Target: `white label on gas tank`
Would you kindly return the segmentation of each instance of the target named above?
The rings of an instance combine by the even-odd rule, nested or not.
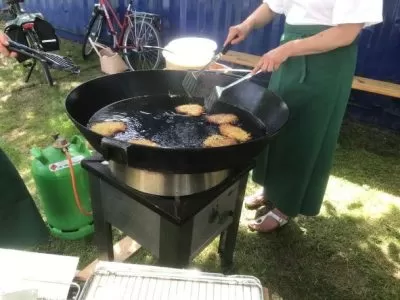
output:
[[[55,172],[69,167],[68,162],[68,160],[64,160],[59,162],[53,163],[49,165],[49,170],[53,172]],[[81,162],[85,157],[81,155],[80,155],[72,158],[72,164],[75,165]]]

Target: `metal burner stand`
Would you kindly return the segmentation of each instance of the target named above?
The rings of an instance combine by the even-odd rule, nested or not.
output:
[[[145,194],[135,190],[122,183],[112,176],[108,166],[102,163],[102,158],[95,157],[82,161],[83,168],[89,173],[91,197],[95,230],[95,236],[101,259],[114,261],[112,230],[112,226],[117,228],[135,240],[159,259],[159,265],[168,267],[183,268],[220,234],[219,251],[222,269],[225,273],[232,267],[234,251],[241,212],[249,172],[254,167],[254,161],[239,170],[233,170],[231,175],[219,185],[207,191],[188,196],[173,198]]]

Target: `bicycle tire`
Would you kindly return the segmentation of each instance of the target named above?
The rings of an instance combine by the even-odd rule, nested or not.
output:
[[[99,17],[103,18],[103,16],[100,12],[96,12],[89,22],[88,29],[84,37],[82,49],[82,56],[84,60],[86,60],[94,53],[93,48],[88,52],[90,53],[86,53],[86,46],[90,44],[89,39],[89,38],[92,28],[94,25],[96,21]],[[104,19],[102,19],[101,21],[100,32],[104,23]]]
[[[161,53],[162,52],[158,51],[157,59],[155,63],[149,68],[143,68],[139,66],[134,64],[134,62],[131,62],[128,56],[127,44],[128,36],[132,28],[132,24],[129,24],[124,33],[123,39],[123,43],[122,44],[124,48],[123,51],[124,55],[124,59],[131,71],[132,70],[142,70],[157,69],[160,65],[162,60],[161,57]],[[142,24],[148,26],[153,34],[157,42],[157,45],[152,45],[154,46],[161,47],[161,42],[160,31],[154,26],[150,20],[150,19],[140,17],[136,17]]]

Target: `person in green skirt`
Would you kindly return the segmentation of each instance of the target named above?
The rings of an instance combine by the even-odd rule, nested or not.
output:
[[[230,28],[225,43],[237,44],[245,39],[253,29],[263,27],[272,21],[276,14],[284,14],[286,21],[280,45],[276,48],[264,54],[253,71],[273,72],[268,89],[281,96],[288,106],[291,114],[288,123],[257,159],[257,163],[252,175],[255,182],[263,187],[262,192],[245,199],[248,209],[256,209],[262,206],[267,207],[267,213],[253,221],[248,225],[251,230],[261,232],[271,232],[285,225],[289,218],[299,215],[314,216],[319,214],[329,177],[335,149],[350,93],[357,60],[357,38],[364,27],[383,22],[383,0],[265,0],[243,23]]]

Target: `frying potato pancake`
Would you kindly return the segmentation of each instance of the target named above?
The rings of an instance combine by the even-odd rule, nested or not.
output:
[[[232,145],[237,144],[236,140],[228,137],[216,134],[217,135],[212,135],[207,138],[203,143],[203,146],[206,147],[220,147]]]
[[[128,141],[133,144],[143,145],[148,146],[154,147],[158,147],[160,146],[156,143],[150,140],[146,139],[135,139]]]
[[[106,122],[97,123],[91,126],[91,130],[101,135],[108,137],[110,137],[120,132],[124,132],[127,128],[126,124],[124,122],[116,121],[104,121]]]
[[[241,142],[245,142],[251,139],[251,137],[250,133],[247,132],[239,127],[228,124],[223,124],[219,126],[219,129],[222,135],[232,138]]]
[[[215,114],[206,116],[206,118],[210,123],[219,124],[217,125],[226,124],[233,124],[238,122],[239,120],[239,119],[236,115],[232,114],[226,114],[220,113],[222,114]]]
[[[176,107],[175,110],[179,113],[185,114],[191,116],[199,116],[203,114],[204,113],[204,109],[203,106],[196,104],[184,104],[186,105],[181,105]]]

